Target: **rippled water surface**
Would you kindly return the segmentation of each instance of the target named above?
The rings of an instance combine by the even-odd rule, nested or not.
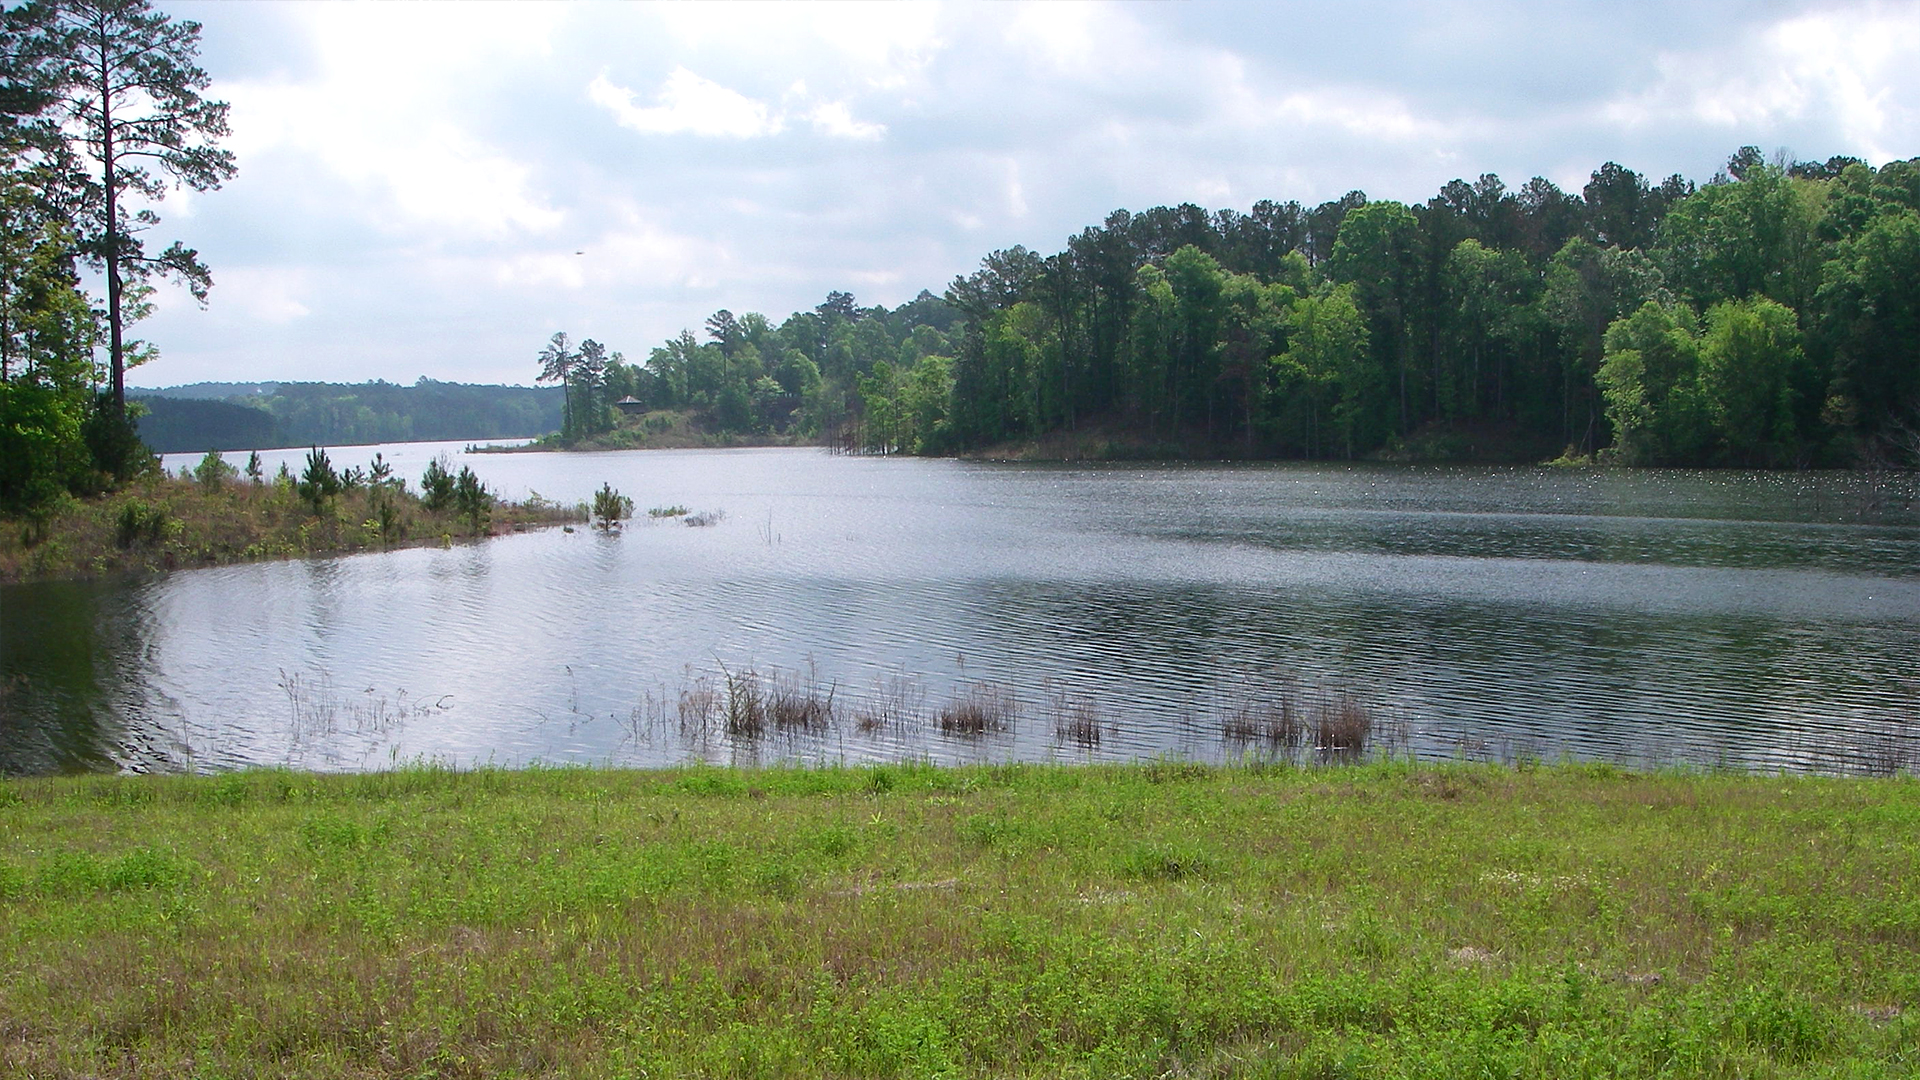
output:
[[[620,533],[544,531],[470,545],[188,571],[146,581],[13,586],[0,595],[0,770],[171,769],[273,764],[358,770],[420,759],[457,763],[669,763],[687,760],[1122,759],[1171,754],[1214,760],[1250,749],[1223,737],[1223,719],[1248,701],[1363,702],[1400,749],[1428,756],[1518,754],[1769,767],[1884,768],[1920,736],[1920,517],[1913,476],[1298,465],[1039,466],[839,457],[808,449],[460,456],[503,494],[581,500],[606,480],[637,499],[643,518]],[[829,709],[827,724],[728,736],[729,679],[736,700],[783,691]],[[1007,722],[981,735],[941,730],[938,713],[972,694]],[[711,528],[646,520],[646,507],[677,505],[724,515]],[[377,447],[410,478],[445,445]],[[377,448],[345,448],[335,463],[360,463]]]

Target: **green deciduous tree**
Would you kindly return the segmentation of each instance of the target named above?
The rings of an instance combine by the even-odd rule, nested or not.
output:
[[[1691,464],[1701,455],[1710,437],[1709,421],[1700,394],[1698,320],[1684,304],[1649,301],[1631,314],[1615,321],[1605,334],[1605,357],[1596,377],[1614,435],[1613,457],[1627,464]]]
[[[1441,374],[1437,396],[1443,418],[1500,415],[1505,412],[1516,371],[1534,335],[1533,304],[1540,287],[1540,277],[1520,251],[1491,248],[1472,238],[1459,243],[1446,257],[1441,271],[1441,299],[1444,351],[1451,362]]]
[[[1777,466],[1793,464],[1797,440],[1795,380],[1804,354],[1797,317],[1791,309],[1763,297],[1723,302],[1708,310],[1700,350],[1700,395],[1731,464]]]
[[[1797,309],[1807,306],[1820,280],[1820,266],[1824,253],[1816,232],[1825,216],[1827,183],[1794,179],[1777,167],[1761,164],[1746,168],[1739,180],[1706,185],[1671,209],[1662,225],[1657,254],[1670,283],[1702,309],[1722,300],[1762,295]]]
[[[1559,341],[1558,410],[1561,430],[1558,441],[1587,453],[1606,445],[1601,401],[1595,379],[1605,356],[1604,334],[1613,321],[1638,308],[1647,299],[1665,299],[1664,284],[1657,267],[1643,252],[1601,247],[1577,237],[1556,253],[1546,268],[1541,302],[1542,316]]]
[[[1412,427],[1414,389],[1411,339],[1420,273],[1419,222],[1410,209],[1398,202],[1371,202],[1346,214],[1325,270],[1330,281],[1355,285],[1355,296],[1369,321],[1369,348],[1397,393],[1393,429],[1404,436]]]
[[[1285,444],[1309,456],[1320,456],[1334,449],[1325,426],[1331,418],[1339,451],[1349,458],[1371,433],[1361,430],[1361,424],[1369,418],[1369,407],[1383,397],[1384,379],[1368,347],[1368,327],[1351,284],[1330,286],[1294,302],[1286,316],[1286,350],[1273,360],[1279,402],[1274,408]]]
[[[1920,214],[1897,204],[1881,210],[1860,234],[1842,243],[1827,266],[1818,299],[1833,360],[1831,381],[1825,392],[1832,405],[1827,414],[1846,440],[1861,442],[1861,449],[1877,460],[1906,458],[1910,433],[1920,430]]]
[[[70,234],[57,216],[49,213],[41,194],[22,171],[5,169],[0,176],[0,308],[0,508],[40,507],[63,492],[88,490],[93,486],[94,462],[86,437],[94,406],[93,315],[75,280]]]

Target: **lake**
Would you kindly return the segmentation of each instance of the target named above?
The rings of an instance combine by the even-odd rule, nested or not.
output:
[[[14,775],[93,770],[209,770],[264,764],[354,771],[425,760],[455,765],[1038,760],[1221,759],[1279,751],[1230,727],[1251,706],[1281,701],[1312,714],[1354,702],[1375,720],[1377,745],[1427,758],[1575,757],[1632,763],[1877,772],[1914,759],[1920,723],[1920,506],[1914,475],[1604,470],[1349,464],[1001,464],[837,456],[815,449],[464,454],[457,443],[334,448],[335,465],[364,464],[377,449],[414,483],[432,456],[447,452],[505,496],[584,500],[605,481],[636,499],[640,518],[617,533],[549,530],[454,546],[191,570],[146,580],[35,584],[0,588],[0,772]],[[755,735],[726,715],[782,696],[815,712]],[[644,513],[672,505],[718,517],[706,528]],[[264,459],[298,468],[305,451],[274,451]],[[980,732],[939,719],[985,714]]]

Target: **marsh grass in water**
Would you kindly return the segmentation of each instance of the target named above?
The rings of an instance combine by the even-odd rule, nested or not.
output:
[[[774,667],[763,673],[751,667],[736,671],[721,664],[719,676],[692,675],[672,697],[673,707],[668,709],[669,696],[663,688],[658,697],[648,691],[627,722],[634,741],[652,743],[658,730],[671,725],[683,746],[698,753],[710,749],[719,735],[736,744],[751,744],[772,733],[820,734],[839,724],[838,683],[823,683],[812,666],[805,672]]]
[[[1086,756],[1125,753],[1138,716],[1076,685],[1043,678],[1036,687],[966,677],[941,686],[906,670],[887,671],[863,685],[824,675],[810,661],[804,669],[719,665],[710,673],[687,667],[676,690],[664,684],[640,692],[639,703],[616,721],[625,729],[622,742],[716,761],[739,749],[754,752],[740,761],[827,764],[963,743],[975,751],[1012,752],[1012,736],[1028,711],[1055,748]],[[1196,735],[1186,753],[1216,761],[1304,767],[1419,759],[1533,765],[1553,755],[1546,741],[1536,738],[1493,740],[1452,732],[1444,717],[1379,704],[1383,690],[1346,683],[1317,683],[1286,675],[1238,673],[1185,702],[1179,723]],[[1784,760],[1794,768],[1841,775],[1889,777],[1920,774],[1920,714],[1911,707],[1828,732]]]
[[[1224,743],[1296,763],[1306,755],[1319,762],[1354,762],[1372,755],[1391,757],[1408,753],[1412,733],[1406,717],[1377,710],[1351,689],[1303,688],[1295,679],[1241,677],[1230,686],[1215,721]]]
[[[1008,732],[1013,729],[1020,712],[1019,700],[1013,688],[1005,684],[982,680],[970,680],[963,684],[954,698],[940,708],[934,718],[940,734],[959,737],[977,737]]]
[[[1097,749],[1103,741],[1105,727],[1098,702],[1090,696],[1050,686],[1045,695],[1047,710],[1050,715],[1056,743],[1088,750]]]
[[[1172,760],[1133,766],[929,768],[445,771],[426,767],[342,777],[263,771],[205,777],[14,780],[0,786],[0,1075],[42,1077],[633,1076],[1754,1077],[1911,1075],[1920,1062],[1919,783],[1889,780],[1630,772],[1604,767],[1200,765]]]

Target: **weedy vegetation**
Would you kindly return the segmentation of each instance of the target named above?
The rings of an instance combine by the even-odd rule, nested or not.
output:
[[[266,477],[255,455],[244,474],[212,453],[182,476],[149,475],[110,495],[85,500],[68,497],[26,520],[0,519],[0,582],[155,571],[275,558],[376,549],[398,545],[450,541],[583,520],[586,509],[534,498],[522,503],[499,501],[466,466],[454,474],[444,460],[429,463],[416,493],[378,454],[369,466],[338,469],[325,449],[313,448],[298,474],[284,467],[277,477]]]

